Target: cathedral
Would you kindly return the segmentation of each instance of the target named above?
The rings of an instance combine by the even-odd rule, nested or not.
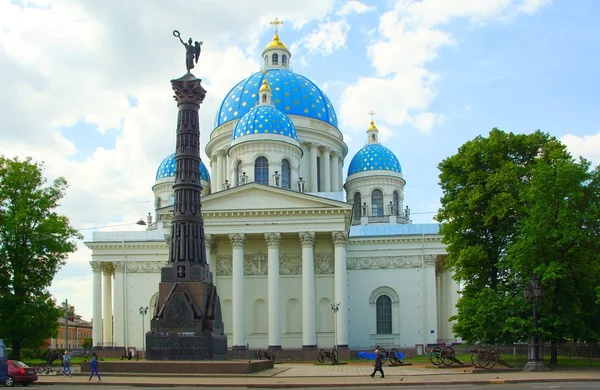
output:
[[[311,80],[290,70],[291,52],[280,39],[278,31],[262,52],[262,69],[235,85],[223,100],[215,116],[214,126],[205,149],[208,160],[201,163],[202,199],[206,238],[206,256],[220,297],[224,327],[230,348],[314,349],[327,348],[371,349],[376,346],[418,349],[431,343],[456,341],[449,318],[456,313],[459,286],[443,267],[446,252],[437,224],[412,224],[409,209],[403,204],[405,180],[398,157],[379,141],[379,132],[373,118],[365,128],[365,144],[355,155],[349,156],[332,102]],[[133,347],[144,350],[144,331],[148,331],[157,296],[161,269],[168,261],[168,244],[172,214],[175,161],[172,153],[158,166],[153,190],[155,213],[147,217],[147,230],[131,232],[96,232],[86,245],[92,250],[93,292],[93,342],[96,347]]]

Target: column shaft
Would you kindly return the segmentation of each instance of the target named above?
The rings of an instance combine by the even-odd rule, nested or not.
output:
[[[216,192],[216,186],[217,166],[216,159],[213,157],[211,157],[210,162],[210,174],[211,192]]]
[[[316,332],[315,299],[314,257],[314,252],[315,232],[301,232],[300,238],[302,249],[302,299],[303,349],[315,349],[317,345]]]
[[[233,328],[232,347],[235,349],[246,349],[246,344],[244,290],[244,246],[245,234],[230,234],[229,237],[231,241],[233,254],[232,259],[232,312]]]
[[[267,242],[268,252],[268,347],[274,349],[281,349],[281,317],[279,267],[279,249],[281,233],[265,233],[265,238]]]
[[[112,303],[112,276],[113,268],[112,263],[105,263],[103,270],[103,316],[103,346],[113,346],[113,326]]]
[[[343,160],[340,156],[340,158],[338,158],[338,165],[337,163],[339,181],[340,191],[343,189]]]
[[[307,184],[309,184],[309,192],[318,192],[318,188],[317,159],[317,145],[313,143],[309,143],[310,151],[310,177],[308,181],[307,179]]]
[[[217,153],[216,174],[216,182],[215,191],[213,192],[221,191],[223,182],[224,181],[223,176],[223,159],[224,155],[222,154],[220,150]]]
[[[338,155],[336,151],[334,154],[333,152],[333,157],[330,162],[330,169],[332,177],[331,181],[332,183],[331,191],[337,192],[341,190],[340,187],[339,173],[338,166]]]
[[[114,299],[114,341],[116,346],[125,347],[125,336],[126,322],[125,303],[124,268],[125,262],[115,262]]]
[[[323,190],[325,192],[331,192],[331,166],[330,155],[331,149],[327,147],[323,147],[323,159],[322,163],[323,167],[323,185],[324,183]]]
[[[337,341],[336,343],[338,347],[348,347],[348,313],[347,276],[346,253],[346,248],[347,236],[346,232],[332,232],[332,237],[334,245],[334,259],[335,265],[334,270],[335,290],[335,302],[339,303],[339,310],[337,314]]]
[[[93,295],[93,331],[92,335],[93,341],[93,347],[102,346],[102,286],[101,282],[102,266],[101,262],[90,262],[93,272],[93,279],[92,283]]]

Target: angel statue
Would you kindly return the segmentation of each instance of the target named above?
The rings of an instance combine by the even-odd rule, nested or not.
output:
[[[194,69],[194,63],[197,63],[200,55],[201,49],[202,41],[196,41],[192,44],[192,38],[189,38],[188,43],[186,43],[181,39],[179,31],[173,30],[173,35],[179,39],[186,49],[186,66],[188,74],[193,67]]]

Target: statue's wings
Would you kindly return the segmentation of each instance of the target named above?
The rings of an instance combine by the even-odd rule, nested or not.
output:
[[[197,64],[201,50],[201,44],[197,41],[196,40],[194,48],[195,61]]]

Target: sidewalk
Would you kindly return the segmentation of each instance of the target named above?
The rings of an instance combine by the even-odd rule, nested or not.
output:
[[[477,385],[498,383],[600,381],[600,370],[561,370],[539,373],[529,373],[513,371],[473,374],[471,369],[458,368],[445,370],[407,366],[403,367],[384,367],[386,378],[369,378],[372,366],[318,366],[310,364],[280,364],[273,369],[254,374],[233,376],[197,375],[180,376],[112,374],[102,376],[102,385],[126,385],[150,387],[171,386],[216,387],[261,387],[266,388],[371,386],[408,385],[444,385],[473,384]],[[86,374],[74,374],[74,377],[50,376],[39,375],[38,385],[89,384]],[[97,379],[92,379],[91,383],[97,383]]]

